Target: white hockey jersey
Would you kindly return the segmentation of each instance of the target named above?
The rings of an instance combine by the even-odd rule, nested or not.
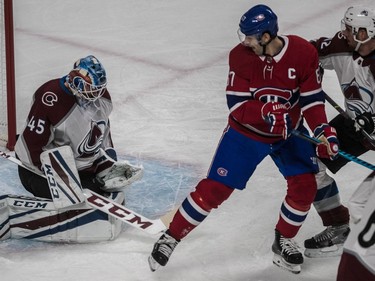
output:
[[[361,56],[351,48],[350,48],[341,32],[339,32],[332,38],[320,38],[312,42],[315,46],[317,48],[321,64],[324,69],[335,70],[343,93],[345,98],[345,106],[349,115],[353,118],[362,113],[367,112],[375,114],[375,52],[370,53],[368,56],[364,57]]]
[[[355,280],[367,280],[365,281],[375,280],[375,191],[375,178],[373,172],[353,195],[349,202],[355,204],[349,204],[351,213],[352,213],[352,207],[355,206],[358,222],[351,227],[351,231],[344,245],[344,252],[340,264],[338,275],[338,281]],[[358,208],[359,201],[363,203],[363,208]]]
[[[23,163],[39,168],[41,168],[40,154],[45,150],[65,145],[69,145],[72,149],[74,156],[77,168],[80,171],[95,173],[99,172],[111,166],[113,162],[107,161],[103,155],[103,150],[115,159],[116,157],[111,138],[109,116],[113,108],[111,98],[107,90],[105,92],[103,96],[94,102],[81,103],[68,89],[65,85],[65,77],[51,80],[40,87],[35,93],[33,97],[33,102],[23,132],[19,137],[16,144],[15,149],[16,154]]]

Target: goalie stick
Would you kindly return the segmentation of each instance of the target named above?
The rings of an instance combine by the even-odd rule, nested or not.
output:
[[[128,224],[136,228],[144,231],[150,234],[158,234],[166,230],[166,227],[163,222],[159,219],[152,220],[145,217],[129,209],[124,206],[113,201],[88,189],[83,189],[83,194],[85,198],[85,202],[92,207],[99,210]],[[5,152],[0,150],[0,156],[42,177],[47,178],[41,171],[34,168],[26,165],[18,159],[10,155]]]
[[[341,156],[349,160],[350,161],[354,162],[367,168],[375,171],[375,166],[365,161],[360,159],[355,156],[341,150],[339,150],[338,153]],[[292,130],[292,134],[296,136],[306,140],[312,143],[317,144],[321,142],[320,140],[312,137],[297,130]]]

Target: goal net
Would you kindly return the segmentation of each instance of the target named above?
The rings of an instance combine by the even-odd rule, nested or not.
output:
[[[16,122],[15,99],[15,80],[14,57],[13,13],[12,0],[0,0],[0,52],[1,56],[0,73],[0,146],[6,147],[11,150],[13,150],[16,137]]]

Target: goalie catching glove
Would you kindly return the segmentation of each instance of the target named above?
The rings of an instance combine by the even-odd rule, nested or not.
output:
[[[104,181],[105,185],[102,190],[110,192],[117,191],[124,188],[128,186],[134,182],[141,179],[143,175],[143,166],[135,166],[126,161],[120,162],[115,162],[109,170],[104,176],[102,172],[97,175]]]
[[[335,128],[332,127],[327,124],[321,124],[315,128],[314,133],[315,138],[316,138],[321,141],[321,142],[317,144],[316,149],[316,153],[318,157],[323,158],[328,158],[332,160],[333,160],[338,157],[339,147],[339,143],[337,138],[337,134]]]

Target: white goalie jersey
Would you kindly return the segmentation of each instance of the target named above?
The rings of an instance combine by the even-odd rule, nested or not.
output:
[[[110,124],[109,117],[113,107],[110,95],[106,89],[103,96],[92,102],[88,102],[76,98],[68,89],[65,84],[66,76],[59,79],[51,80],[40,87],[33,96],[33,101],[24,130],[17,140],[15,151],[19,159],[27,165],[41,170],[41,162],[40,155],[45,151],[66,145],[71,147],[76,167],[79,172],[88,173],[102,177],[106,184],[106,191],[118,190],[141,178],[143,174],[143,168],[134,166],[127,162],[117,162],[117,156],[113,146],[110,130]]]
[[[103,164],[100,160],[100,149],[109,152],[110,156],[115,155],[110,133],[110,129],[109,116],[112,110],[112,100],[107,90],[104,95],[94,102],[81,103],[67,88],[64,84],[66,78],[64,78],[51,80],[40,87],[34,95],[32,104],[25,127],[16,144],[15,149],[19,159],[24,163],[41,169],[40,155],[44,151],[65,145],[69,145],[73,151],[76,164],[78,170],[93,173],[97,173],[106,168],[110,167],[114,163],[110,163],[105,167],[98,167]]]

